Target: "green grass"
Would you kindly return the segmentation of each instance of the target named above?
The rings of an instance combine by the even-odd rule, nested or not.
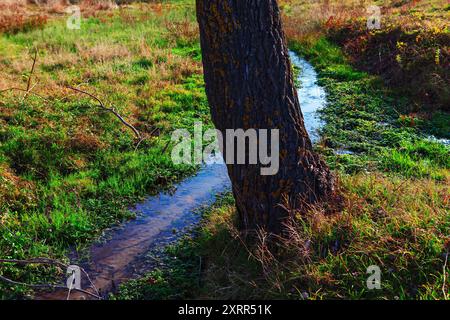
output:
[[[319,112],[326,124],[321,130],[322,140],[320,149],[327,157],[328,163],[333,167],[348,173],[363,170],[378,170],[397,173],[406,177],[431,177],[438,180],[445,180],[450,166],[449,148],[443,144],[429,140],[423,128],[436,127],[434,133],[450,131],[449,124],[444,113],[433,121],[438,121],[439,126],[431,122],[406,121],[402,112],[408,108],[410,101],[396,92],[385,88],[379,78],[356,70],[350,66],[338,47],[322,38],[307,46],[296,43],[292,44],[293,49],[310,60],[319,72],[319,83],[326,88],[328,105]],[[354,154],[337,155],[330,149],[344,149],[354,152]]]
[[[74,248],[85,246],[105,228],[134,216],[127,208],[143,196],[156,193],[196,171],[196,166],[173,165],[170,156],[170,148],[163,153],[173,129],[186,128],[192,130],[194,121],[209,122],[209,114],[199,59],[199,47],[197,38],[186,36],[182,28],[175,34],[168,31],[166,23],[191,27],[195,25],[193,3],[184,1],[171,1],[172,8],[159,14],[146,5],[142,10],[137,7],[116,11],[109,17],[108,12],[83,20],[81,30],[66,30],[64,20],[52,20],[42,29],[10,35],[0,35],[1,67],[0,76],[6,80],[0,90],[8,86],[25,87],[32,60],[29,55],[33,48],[38,48],[38,60],[33,82],[40,80],[34,91],[49,97],[47,102],[32,94],[23,100],[20,93],[11,92],[0,95],[0,258],[28,259],[34,257],[50,257],[67,261],[67,253]],[[87,91],[95,94],[108,106],[113,106],[147,137],[135,151],[136,140],[132,133],[111,114],[98,109],[94,101],[63,88],[66,84],[81,86]],[[2,274],[16,280],[31,283],[52,281],[54,276],[65,271],[51,268],[31,266],[23,268],[10,265],[1,269]],[[0,299],[20,297],[31,292],[27,289],[0,284]]]
[[[450,223],[447,198],[448,192],[449,149],[441,144],[424,139],[426,124],[412,126],[399,116],[408,103],[406,98],[384,88],[380,80],[349,66],[340,49],[322,38],[309,45],[293,43],[291,48],[309,59],[319,72],[320,84],[326,87],[328,104],[320,114],[327,123],[322,130],[323,140],[317,148],[339,175],[340,187],[345,198],[342,213],[326,216],[314,209],[309,214],[299,213],[291,222],[293,227],[285,238],[274,242],[269,248],[263,247],[256,236],[243,237],[235,227],[237,214],[232,196],[227,194],[205,213],[203,222],[192,236],[169,248],[163,267],[141,279],[131,281],[122,286],[115,299],[168,299],[173,298],[250,299],[443,299],[450,288],[449,278],[444,286],[444,260],[450,249],[448,234]],[[381,270],[381,290],[367,290],[367,267],[377,265]],[[332,148],[352,150],[354,154],[335,155]]]
[[[34,96],[23,99],[17,94],[0,95],[0,257],[21,259],[42,256],[66,260],[69,249],[85,247],[110,225],[134,217],[127,207],[143,196],[156,193],[195,171],[196,167],[173,165],[167,152],[162,154],[173,128],[191,128],[194,121],[210,122],[200,65],[201,55],[195,28],[194,2],[190,1],[170,1],[171,9],[160,12],[135,7],[85,20],[81,30],[68,32],[63,20],[53,19],[42,29],[10,35],[0,35],[0,89],[10,85],[25,87],[31,62],[30,53],[35,46],[39,49],[38,63],[34,78],[41,80],[34,90],[51,98],[46,102]],[[409,99],[384,87],[381,80],[351,67],[340,48],[320,37],[307,44],[291,43],[292,48],[313,63],[327,92],[328,104],[320,113],[326,123],[322,130],[323,139],[317,148],[339,176],[345,200],[342,214],[326,217],[317,212],[296,217],[290,237],[274,244],[275,258],[266,259],[268,253],[254,237],[242,239],[235,227],[236,212],[231,195],[226,195],[204,213],[204,220],[193,235],[168,248],[163,265],[143,278],[125,284],[114,299],[212,298],[258,298],[323,299],[327,298],[442,299],[444,255],[449,249],[448,180],[449,148],[426,139],[426,133],[448,138],[448,114],[439,112],[430,120],[416,119],[408,115]],[[91,100],[64,89],[65,84],[80,85],[114,107],[145,135],[159,129],[135,150],[136,139],[113,115],[99,111]],[[52,281],[65,270],[32,265],[22,268],[9,265],[1,270],[2,274],[16,280],[32,283]],[[382,269],[382,290],[368,291],[365,285],[367,267],[374,264]],[[28,289],[0,284],[0,299],[23,297],[31,293]],[[335,154],[333,149],[349,149],[353,154]]]

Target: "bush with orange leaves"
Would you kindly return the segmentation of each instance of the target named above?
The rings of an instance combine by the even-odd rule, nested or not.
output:
[[[394,22],[386,22],[381,30],[368,30],[364,19],[352,19],[344,22],[329,20],[325,26],[327,37],[342,47],[345,53],[358,68],[381,76],[390,85],[403,89],[416,100],[417,105],[414,111],[420,112],[439,109],[450,112],[450,35],[445,26],[428,28],[417,24],[406,28]]]
[[[445,0],[409,1],[395,1],[380,5],[381,17],[381,29],[370,30],[367,26],[368,16],[367,8],[372,2],[364,0],[347,0],[343,1],[331,0],[320,1],[306,0],[281,0],[285,30],[289,41],[307,43],[323,36],[340,46],[353,64],[364,71],[381,76],[389,86],[399,88],[414,99],[414,111],[423,113],[438,110],[450,111],[450,35],[448,31],[448,11],[450,7]]]
[[[19,1],[20,2],[8,2],[0,4],[0,33],[9,33],[14,34],[23,31],[27,31],[38,28],[42,28],[47,22],[47,15],[39,13],[30,13],[26,8],[25,4]]]

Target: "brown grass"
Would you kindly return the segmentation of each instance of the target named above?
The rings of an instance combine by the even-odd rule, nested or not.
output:
[[[289,40],[310,44],[320,37],[325,37],[342,47],[344,53],[355,66],[370,73],[380,75],[387,85],[401,90],[412,97],[415,112],[427,113],[439,110],[449,111],[450,95],[450,81],[449,77],[450,63],[450,55],[448,25],[450,14],[448,10],[448,1],[442,0],[412,1],[392,1],[381,5],[381,29],[373,31],[366,27],[368,15],[366,8],[373,3],[366,1],[314,1],[286,0],[282,2],[285,30]]]
[[[286,32],[289,38],[293,40],[301,40],[315,35],[324,33],[326,24],[341,24],[348,21],[355,21],[359,20],[365,23],[368,15],[366,11],[367,7],[374,4],[372,1],[364,0],[347,0],[343,1],[335,0],[324,0],[320,1],[310,0],[281,0],[280,5],[283,11],[284,24]],[[399,1],[389,1],[383,4],[378,4],[381,9],[381,17],[382,27],[386,24],[397,25],[406,30],[421,28],[432,29],[437,27],[441,29],[447,27],[450,14],[444,7],[449,4],[447,0],[430,0],[426,1],[406,0]],[[433,11],[433,7],[440,8]]]
[[[67,0],[47,0],[43,1],[31,0],[3,0],[0,4],[0,33],[15,33],[32,30],[38,28],[42,28],[51,16],[59,16],[66,13],[66,9],[72,4]],[[100,12],[115,9],[118,7],[113,0],[83,0],[78,4],[84,17],[97,16]]]
[[[198,24],[187,19],[180,21],[172,21],[166,20],[165,24],[167,31],[170,36],[170,38],[174,41],[188,45],[193,43],[197,41],[199,36]]]
[[[450,194],[449,181],[442,183],[431,180],[405,180],[376,173],[370,175],[342,176],[342,184],[345,191],[344,209],[341,214],[326,215],[320,210],[312,210],[307,214],[299,213],[286,222],[286,231],[282,237],[274,237],[262,230],[257,231],[254,236],[245,238],[235,226],[236,211],[232,205],[222,206],[214,210],[205,228],[209,238],[205,250],[212,255],[206,254],[207,266],[202,280],[209,298],[225,299],[254,298],[352,298],[356,291],[364,292],[367,266],[377,264],[383,272],[384,289],[377,292],[365,292],[366,296],[391,299],[403,292],[407,297],[442,298],[442,271],[443,261],[450,239],[445,227],[449,225],[448,215]]]
[[[8,207],[12,212],[21,208],[23,209],[26,205],[28,203],[36,201],[35,188],[34,184],[30,181],[25,180],[19,177],[8,167],[4,164],[0,164],[0,225],[2,225],[2,220],[7,218],[6,215],[8,214],[4,211],[4,207]]]
[[[83,152],[94,152],[103,148],[104,148],[104,145],[96,135],[87,133],[88,132],[83,132],[79,131],[73,135],[68,143],[68,147],[72,149],[73,150],[75,150]]]
[[[19,1],[20,2],[8,2],[0,4],[0,33],[17,33],[21,31],[26,31],[31,30],[37,28],[42,28],[47,22],[48,18],[46,14],[40,13],[32,13],[27,10],[27,6],[23,3]]]
[[[100,62],[102,63],[119,58],[123,58],[125,59],[130,58],[131,54],[127,47],[122,45],[110,43],[102,42],[90,47],[86,47],[82,45],[77,45],[77,50],[80,57],[84,60],[90,60],[94,62]]]

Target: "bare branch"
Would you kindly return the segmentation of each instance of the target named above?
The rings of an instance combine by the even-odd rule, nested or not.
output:
[[[81,93],[87,95],[98,102],[100,108],[110,112],[114,114],[124,125],[131,129],[137,138],[140,139],[141,143],[142,139],[140,132],[132,125],[128,122],[113,108],[106,107],[100,99],[94,95],[90,93],[80,89],[70,86],[66,86],[66,88],[70,89],[79,93]]]
[[[94,297],[98,299],[102,299],[96,287],[93,283],[89,275],[84,269],[80,267],[80,271],[81,270],[88,280],[90,284],[90,288],[94,290],[96,294],[94,294],[82,289],[70,288],[63,286],[48,284],[29,284],[15,281],[0,275],[0,280],[8,283],[14,285],[21,285],[37,289],[42,288],[47,288],[62,289],[69,290],[68,298],[70,295],[70,291],[78,291],[89,295]],[[53,259],[45,258],[36,258],[32,259],[25,260],[13,259],[0,259],[0,263],[13,263],[21,265],[36,264],[40,264],[53,265],[58,266],[62,268],[67,269],[68,265]]]
[[[70,289],[65,286],[56,285],[48,284],[29,284],[15,281],[0,275],[0,281],[13,285],[19,285],[28,287],[36,289],[61,289],[68,290]],[[99,296],[88,291],[82,289],[72,288],[71,290],[80,292],[91,296],[94,297],[99,300],[103,299]]]
[[[37,59],[37,54],[38,52],[36,48],[35,47],[35,52],[33,60],[33,62],[29,77],[28,78],[26,92],[23,98],[24,99],[25,99],[28,93],[32,90],[31,83],[32,78],[34,71]],[[34,89],[34,86],[33,87]]]
[[[14,87],[9,88],[0,90],[0,95],[4,93],[4,92],[13,91],[18,91],[25,92],[27,94],[32,94],[46,101],[48,101],[48,99],[43,96],[32,91],[28,91],[25,89]],[[35,87],[33,85],[33,87],[31,89]]]
[[[52,259],[44,258],[36,258],[34,259],[25,260],[13,259],[0,259],[0,263],[12,263],[24,265],[31,264],[43,264],[54,265],[58,266],[62,268],[66,268],[69,266],[63,263]]]

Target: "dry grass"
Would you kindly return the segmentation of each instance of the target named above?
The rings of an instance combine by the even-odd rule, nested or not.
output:
[[[11,213],[15,210],[22,210],[28,207],[30,203],[36,201],[35,186],[32,182],[24,179],[18,176],[8,167],[4,164],[0,164],[0,226],[3,220],[7,219],[5,210],[2,209],[6,206],[8,206],[12,209]]]
[[[195,43],[199,40],[199,35],[198,24],[188,19],[185,19],[181,21],[175,21],[165,20],[165,24],[167,31],[171,38],[175,42],[182,43],[183,45],[187,45]]]
[[[326,29],[327,24],[339,24],[347,21],[358,20],[366,21],[368,16],[367,9],[369,6],[374,5],[373,1],[361,0],[347,0],[343,1],[331,0],[314,1],[312,0],[280,0],[281,6],[283,12],[285,29],[289,39],[294,40],[301,41],[305,38],[317,36],[319,34],[323,34]],[[409,0],[405,1],[390,1],[382,4],[376,3],[381,8],[381,18],[382,26],[386,24],[391,24],[400,26],[406,30],[421,28],[431,29],[448,27],[448,20],[450,17],[450,13],[445,9],[448,4],[447,0],[434,0],[422,1]]]
[[[412,98],[415,112],[430,113],[439,110],[449,111],[450,92],[449,85],[450,55],[448,25],[450,14],[447,0],[401,1],[392,1],[379,4],[381,11],[381,30],[369,30],[366,25],[369,14],[365,9],[374,4],[368,1],[320,1],[284,0],[282,4],[285,28],[289,41],[303,43],[310,47],[318,38],[326,37],[343,48],[344,53],[357,68],[381,76],[387,85],[403,91]]]
[[[205,292],[214,294],[208,298],[230,299],[243,298],[284,298],[291,297],[297,299],[310,298],[314,299],[331,298],[387,298],[392,299],[396,296],[402,299],[417,298],[435,299],[444,297],[442,289],[444,256],[450,248],[450,239],[448,233],[450,222],[448,214],[450,194],[449,180],[442,184],[432,180],[404,180],[375,173],[370,175],[343,176],[342,183],[346,195],[343,213],[335,215],[324,215],[321,210],[311,210],[308,214],[300,213],[286,223],[286,233],[275,241],[265,231],[258,231],[254,237],[244,239],[234,225],[235,213],[233,205],[222,206],[214,210],[206,227],[206,233],[212,235],[206,243],[207,267],[204,276]],[[382,290],[367,291],[365,286],[366,270],[369,265],[378,265],[382,271]],[[218,256],[213,256],[218,252],[222,253]]]
[[[84,152],[94,152],[104,148],[105,144],[99,139],[97,135],[88,132],[82,131],[78,131],[72,136],[68,142],[67,146],[73,150]]]
[[[50,17],[56,16],[56,17],[67,14],[66,9],[72,4],[67,0],[3,0],[0,4],[0,33],[17,33],[23,31],[27,31],[43,27],[47,22]],[[84,17],[96,16],[103,11],[119,8],[113,0],[82,0],[78,5]]]
[[[123,45],[104,42],[102,42],[88,47],[81,45],[77,45],[77,50],[81,59],[85,60],[90,60],[95,63],[99,62],[104,63],[118,58],[125,59],[130,59],[131,54],[127,47]]]
[[[370,2],[363,0],[332,1],[294,0],[281,0],[281,6],[283,13],[284,26],[287,37],[292,40],[302,41],[306,38],[315,37],[319,34],[323,34],[323,27],[325,23],[331,19],[338,20],[346,20],[352,17],[364,15],[365,9]]]

